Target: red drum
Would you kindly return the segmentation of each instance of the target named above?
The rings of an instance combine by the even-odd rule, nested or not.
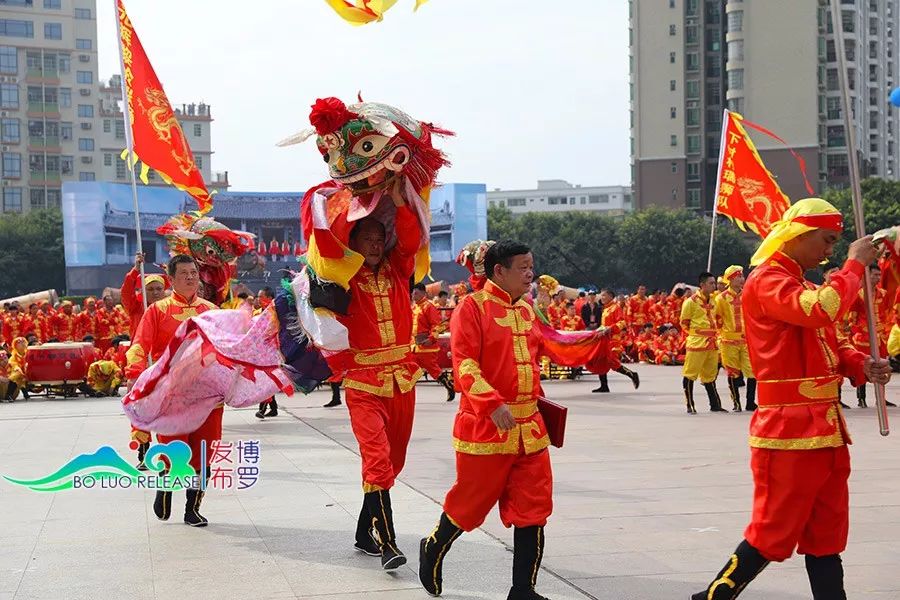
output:
[[[86,377],[88,368],[93,360],[93,346],[88,343],[49,343],[38,346],[29,347],[26,356],[25,374],[29,384],[42,385],[55,385],[82,382]]]
[[[438,343],[439,349],[437,358],[437,362],[440,368],[444,370],[452,370],[451,348],[450,343],[450,333],[446,333],[438,336]]]

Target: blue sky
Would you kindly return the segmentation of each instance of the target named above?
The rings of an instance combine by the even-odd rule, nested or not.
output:
[[[444,182],[485,182],[489,188],[533,188],[537,179],[561,178],[583,185],[618,185],[629,183],[628,126],[627,3],[620,0],[431,0],[413,15],[413,0],[400,0],[382,22],[354,28],[335,15],[323,0],[125,0],[131,19],[173,104],[204,100],[213,110],[213,170],[227,170],[234,190],[301,191],[328,177],[313,144],[276,149],[275,142],[307,126],[309,107],[317,97],[335,95],[350,103],[361,90],[364,99],[397,105],[416,118],[434,122],[457,132],[457,137],[439,142],[454,164],[439,175]],[[119,72],[112,0],[98,0],[100,78]]]

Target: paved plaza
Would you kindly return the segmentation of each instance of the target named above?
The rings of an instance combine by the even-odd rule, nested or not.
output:
[[[151,490],[72,490],[54,494],[36,493],[0,480],[0,599],[270,599],[297,598],[399,600],[428,598],[416,576],[418,539],[430,531],[441,511],[439,504],[455,476],[450,434],[456,404],[445,404],[441,387],[421,383],[415,425],[406,469],[392,493],[399,546],[409,555],[410,564],[390,574],[380,570],[378,560],[353,552],[352,541],[361,499],[359,460],[345,407],[324,410],[328,390],[282,399],[279,417],[258,421],[254,409],[225,410],[225,440],[260,440],[260,478],[249,490],[210,491],[201,510],[212,522],[206,529],[193,529],[180,522],[184,495],[176,492],[172,520],[160,523],[151,512]],[[547,383],[546,394],[570,407],[565,448],[552,450],[555,479],[555,511],[549,523],[539,590],[553,600],[684,600],[704,586],[739,542],[749,514],[751,487],[746,413],[684,415],[678,369],[638,365],[643,384],[637,393],[625,378],[611,373],[612,395],[590,394],[597,378]],[[854,600],[896,600],[900,593],[900,409],[891,410],[897,432],[889,438],[879,437],[874,409],[846,412],[854,439],[850,546],[844,557],[849,597]],[[110,444],[131,460],[128,423],[116,398],[20,401],[0,406],[0,474],[29,480],[48,475],[74,457]],[[511,531],[504,529],[495,510],[481,529],[459,538],[444,564],[444,599],[505,599],[511,572]],[[802,559],[769,567],[742,597],[751,600],[802,600],[810,597]],[[697,395],[698,409],[706,404],[702,388]],[[900,384],[889,388],[895,400],[900,396]]]

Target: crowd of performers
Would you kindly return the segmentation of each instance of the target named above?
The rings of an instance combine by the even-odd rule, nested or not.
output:
[[[889,382],[889,361],[875,360],[853,344],[853,320],[845,336],[845,318],[859,311],[862,274],[880,253],[870,237],[851,244],[848,258],[820,287],[804,279],[804,273],[829,257],[842,229],[842,215],[824,200],[804,199],[789,209],[757,251],[745,286],[742,268],[730,266],[716,295],[716,277],[703,273],[697,291],[647,296],[645,290],[619,301],[606,289],[573,299],[532,297],[534,259],[528,246],[509,240],[469,243],[458,259],[472,272],[468,288],[452,308],[446,295],[430,301],[422,284],[428,270],[428,192],[446,158],[432,146],[432,136],[448,133],[384,104],[317,100],[309,119],[313,128],[285,141],[292,144],[314,136],[332,179],[309,190],[301,203],[301,217],[308,244],[303,270],[273,295],[264,291],[258,312],[248,305],[249,298],[228,299],[229,263],[249,243],[245,234],[185,215],[167,231],[173,253],[164,275],[146,276],[148,309],[141,300],[128,315],[130,340],[124,372],[129,390],[122,402],[141,460],[153,431],[160,442],[181,441],[191,447],[194,472],[209,477],[199,448],[221,438],[224,404],[237,408],[264,402],[280,390],[310,390],[323,381],[342,385],[361,460],[361,504],[353,545],[391,571],[408,562],[396,539],[391,491],[406,462],[416,403],[416,384],[426,371],[460,399],[451,431],[456,468],[434,529],[419,541],[419,583],[434,597],[442,594],[444,561],[457,538],[480,526],[497,504],[503,524],[514,529],[512,581],[507,600],[546,600],[536,590],[554,491],[549,445],[562,445],[561,408],[543,398],[542,362],[601,374],[600,392],[608,391],[605,373],[617,370],[638,386],[640,378],[621,363],[641,361],[683,365],[687,409],[693,413],[692,381],[711,384],[711,409],[721,409],[713,385],[721,362],[734,386],[756,384],[756,409],[749,426],[754,492],[753,515],[741,542],[717,577],[694,600],[732,600],[770,563],[803,552],[815,600],[845,600],[840,554],[847,542],[849,502],[849,436],[839,401],[840,384],[846,376],[854,386]],[[209,522],[200,512],[206,488],[201,482],[185,490],[184,523],[200,528]],[[436,366],[435,347],[449,329],[452,378]],[[152,508],[159,520],[171,518],[174,491],[158,490]],[[545,278],[538,286],[551,295],[559,285]],[[249,310],[215,310],[223,305]]]

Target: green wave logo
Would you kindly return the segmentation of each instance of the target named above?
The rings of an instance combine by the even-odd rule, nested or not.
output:
[[[76,486],[76,480],[84,480],[90,478],[95,481],[106,480],[119,482],[128,481],[133,485],[149,477],[124,460],[111,446],[104,446],[90,454],[82,454],[68,462],[52,474],[36,479],[20,479],[3,475],[4,479],[13,484],[25,487],[37,492],[56,492],[71,489]],[[182,482],[197,475],[190,464],[191,452],[190,447],[182,441],[175,441],[164,444],[155,444],[148,451],[144,461],[153,477],[162,477],[167,468],[161,457],[166,457],[171,466],[165,475],[170,484],[163,486],[153,486],[157,489],[170,489],[177,490],[186,487]]]

